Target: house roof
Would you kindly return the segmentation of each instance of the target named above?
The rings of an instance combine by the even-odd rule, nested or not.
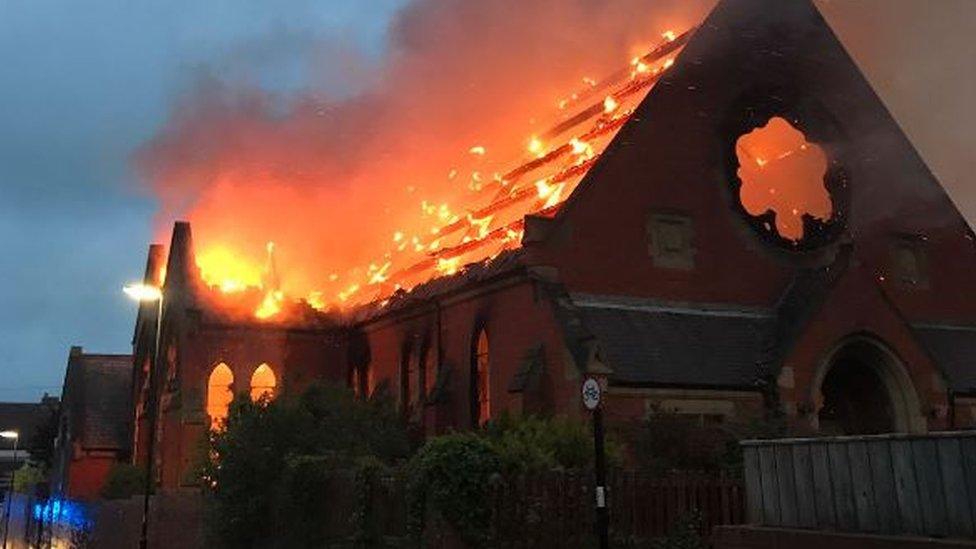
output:
[[[74,347],[69,358],[63,393],[63,411],[71,425],[71,442],[80,444],[82,448],[95,449],[123,450],[129,447],[129,426],[131,418],[131,393],[132,355],[98,354],[84,354],[80,348]]]
[[[771,311],[755,309],[676,304],[623,298],[604,298],[592,296],[574,295],[572,300],[583,327],[596,340],[600,360],[612,370],[611,380],[617,384],[636,385],[754,387],[760,375],[775,322]]]
[[[941,368],[951,389],[958,392],[976,393],[976,368],[974,368],[974,359],[976,359],[976,326],[962,326],[927,324],[915,324],[912,328],[916,335]]]
[[[0,403],[0,430],[16,430],[19,434],[19,447],[28,448],[31,443],[35,430],[46,420],[48,416],[57,406],[57,398],[46,397],[39,403]]]

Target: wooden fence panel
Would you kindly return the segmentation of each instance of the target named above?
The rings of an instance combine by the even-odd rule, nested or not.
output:
[[[899,532],[899,512],[896,495],[894,475],[889,446],[888,442],[883,440],[876,440],[867,442],[867,451],[870,464],[871,481],[874,490],[879,532],[887,534]]]
[[[830,477],[832,481],[838,529],[852,531],[857,529],[858,524],[856,507],[854,503],[854,490],[851,475],[851,470],[847,444],[840,442],[829,442],[827,448],[830,470]]]
[[[743,441],[744,462],[749,518],[753,523],[770,526],[833,529],[856,532],[976,538],[976,431],[922,435],[901,434],[758,441]]]
[[[836,528],[837,522],[832,483],[830,473],[830,464],[826,444],[811,444],[810,448],[812,469],[813,469],[814,486],[813,498],[814,496],[817,518],[817,527],[831,529]]]
[[[936,536],[945,536],[948,532],[948,526],[947,513],[938,462],[936,445],[934,440],[926,439],[911,440],[911,451],[914,457],[915,470],[919,488],[923,521],[925,528],[925,533]]]
[[[947,516],[950,534],[955,536],[968,537],[973,537],[974,531],[970,503],[963,466],[960,444],[958,439],[941,439],[936,442],[943,487],[943,492],[946,498]]]
[[[920,534],[925,531],[920,504],[920,500],[914,466],[914,459],[909,444],[892,441],[891,446],[891,454],[896,485],[897,499],[900,511],[903,531],[912,534]]]
[[[796,489],[796,499],[798,526],[812,528],[817,526],[817,517],[815,500],[807,495],[814,494],[815,488],[814,483],[813,468],[811,460],[811,450],[809,445],[797,445],[792,447],[794,466],[794,474]]]
[[[848,443],[848,451],[855,507],[858,522],[856,530],[864,532],[876,532],[878,528],[877,505],[875,498],[871,473],[866,444],[864,440]]]

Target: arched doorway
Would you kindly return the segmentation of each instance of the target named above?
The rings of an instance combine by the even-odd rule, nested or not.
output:
[[[900,359],[881,342],[868,336],[854,336],[847,339],[837,346],[819,369],[814,398],[817,403],[816,426],[820,433],[828,435],[845,435],[925,431],[925,420],[920,416],[918,398],[909,376]]]

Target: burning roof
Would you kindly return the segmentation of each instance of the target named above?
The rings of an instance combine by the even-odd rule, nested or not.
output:
[[[667,30],[647,52],[632,58],[627,65],[600,80],[585,77],[580,88],[557,101],[550,126],[527,139],[522,159],[495,164],[492,150],[475,143],[466,151],[474,164],[471,170],[445,167],[448,179],[465,187],[462,198],[457,203],[419,199],[419,211],[413,223],[390,234],[387,249],[367,265],[328,274],[316,289],[303,295],[289,295],[282,287],[274,243],[268,242],[263,266],[242,260],[232,248],[222,245],[205,246],[194,258],[211,301],[219,308],[236,317],[243,311],[261,321],[283,321],[287,318],[313,319],[316,312],[372,304],[369,308],[386,305],[391,299],[402,300],[403,293],[425,282],[462,271],[469,265],[484,265],[501,253],[521,247],[526,215],[553,217],[651,88],[671,65],[692,34],[692,29],[681,33]]]

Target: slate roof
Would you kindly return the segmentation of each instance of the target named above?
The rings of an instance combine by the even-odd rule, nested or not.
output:
[[[622,298],[598,298],[574,295],[572,299],[584,329],[597,340],[602,362],[613,370],[610,381],[626,385],[649,385],[741,388],[754,387],[759,377],[775,322],[771,311],[737,308],[686,306]]]
[[[976,326],[962,326],[915,324],[913,330],[918,338],[933,357],[946,377],[950,388],[957,392],[976,393]]]
[[[124,450],[130,446],[131,398],[132,355],[85,354],[75,347],[68,362],[62,401],[62,409],[71,425],[71,440],[87,449]]]

